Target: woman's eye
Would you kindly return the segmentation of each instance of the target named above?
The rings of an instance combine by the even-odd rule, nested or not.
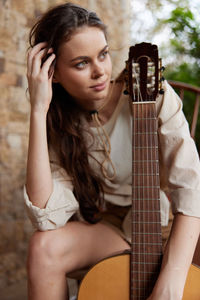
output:
[[[89,63],[86,61],[81,61],[83,62],[78,62],[80,63],[76,64],[76,68],[81,69],[85,68],[85,66]]]
[[[108,50],[103,52],[102,52],[100,56],[100,57],[104,59],[107,55],[108,54]]]

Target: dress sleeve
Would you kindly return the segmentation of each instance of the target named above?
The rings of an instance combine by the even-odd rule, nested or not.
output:
[[[24,187],[24,197],[26,210],[34,228],[41,231],[51,230],[56,229],[65,225],[66,223],[74,213],[78,211],[79,207],[78,203],[72,191],[73,187],[70,179],[64,170],[60,168],[56,168],[56,169],[52,171],[53,187],[53,191],[47,203],[45,208],[42,209],[38,207],[33,205],[28,196],[26,191],[26,187]]]
[[[182,111],[182,101],[167,82],[165,82],[164,87],[165,92],[163,98],[158,101],[158,120],[159,126],[158,131],[160,147],[160,172],[161,188],[165,191],[172,203],[172,211],[174,214],[178,212],[190,216],[200,217],[200,163],[198,153],[193,139],[191,138],[188,124]]]

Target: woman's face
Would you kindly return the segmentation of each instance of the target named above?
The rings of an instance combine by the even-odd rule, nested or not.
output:
[[[59,83],[66,89],[69,94],[73,96],[82,107],[88,110],[96,109],[104,103],[109,91],[112,67],[110,56],[108,52],[108,46],[103,31],[96,27],[90,27],[86,26],[81,28],[74,34],[72,36],[70,40],[62,44],[59,50],[54,76],[54,81]]]

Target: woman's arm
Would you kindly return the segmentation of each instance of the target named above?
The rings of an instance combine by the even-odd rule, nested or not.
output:
[[[165,249],[163,259],[161,271],[151,297],[150,296],[150,300],[181,300],[188,271],[194,254],[195,248],[200,232],[200,218],[193,217],[187,216],[180,214],[176,214],[173,223],[172,228],[168,242]]]
[[[53,73],[49,79],[48,71],[55,56],[53,53],[42,66],[42,61],[45,51],[46,43],[40,43],[31,49],[28,54],[27,69],[27,75],[29,88],[31,108],[30,125],[29,142],[27,166],[26,188],[30,201],[37,207],[44,208],[52,191],[52,179],[50,167],[47,143],[46,122],[46,118],[49,106],[52,96],[52,88],[51,86]]]
[[[26,190],[30,200],[34,205],[39,207],[44,208],[47,201],[52,192],[52,180],[49,159],[47,143],[46,126],[46,116],[44,113],[40,112],[31,111],[30,123],[29,142],[28,154],[27,167],[26,186]]]

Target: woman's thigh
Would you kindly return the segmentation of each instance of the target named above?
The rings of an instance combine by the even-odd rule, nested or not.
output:
[[[90,266],[94,264],[98,261],[115,253],[130,248],[129,244],[117,233],[113,229],[106,225],[100,223],[92,225],[84,222],[69,222],[63,227],[53,231],[41,232],[39,234],[43,241],[43,247],[46,247],[47,253],[51,258],[59,262],[60,266],[63,272],[69,273],[79,269],[84,268]]]

